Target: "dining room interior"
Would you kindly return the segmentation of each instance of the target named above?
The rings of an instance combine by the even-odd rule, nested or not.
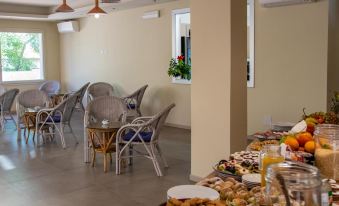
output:
[[[0,0],[0,205],[9,206],[32,205],[36,206],[101,205],[222,205],[226,206],[263,205],[259,200],[255,202],[254,185],[273,184],[268,177],[271,167],[263,169],[264,154],[269,156],[278,150],[285,150],[283,159],[292,172],[297,161],[310,171],[314,168],[325,178],[334,179],[334,200],[339,202],[339,127],[339,57],[339,2],[335,0],[46,0]],[[319,161],[323,157],[320,149],[333,150],[333,172],[325,170]],[[332,142],[325,145],[320,133],[328,129],[326,125],[337,129],[330,138]],[[237,191],[232,187],[234,195],[227,193],[233,185],[248,189]],[[303,205],[323,205],[310,202]],[[270,151],[265,150],[267,145],[272,146]],[[244,175],[253,175],[249,181]],[[247,195],[238,195],[245,190]],[[188,203],[192,200],[200,203]]]

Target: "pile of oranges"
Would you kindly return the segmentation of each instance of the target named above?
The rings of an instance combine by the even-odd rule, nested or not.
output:
[[[315,150],[315,142],[313,137],[311,133],[307,132],[303,132],[293,135],[289,135],[283,138],[282,139],[281,143],[285,143],[287,145],[294,151],[303,151],[314,154]]]

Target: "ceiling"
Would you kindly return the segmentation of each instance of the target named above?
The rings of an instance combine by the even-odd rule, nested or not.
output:
[[[5,19],[13,19],[32,20],[55,21],[63,20],[74,19],[80,18],[86,16],[88,11],[92,8],[94,4],[94,0],[67,0],[68,5],[70,5],[75,11],[71,13],[55,13],[55,9],[62,3],[62,0],[0,0],[0,18]],[[120,3],[110,3],[100,4],[101,7],[108,13],[116,11],[128,9],[145,6],[153,4],[163,3],[177,0],[121,0]]]

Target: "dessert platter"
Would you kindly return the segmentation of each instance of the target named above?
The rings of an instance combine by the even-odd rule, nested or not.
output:
[[[259,152],[255,151],[240,151],[242,152],[238,152],[231,154],[229,160],[220,160],[213,168],[217,175],[217,176],[222,177],[231,177],[239,181],[241,181],[241,177],[244,175],[254,173],[259,173]]]

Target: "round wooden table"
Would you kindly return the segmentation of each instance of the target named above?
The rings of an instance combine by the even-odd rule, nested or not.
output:
[[[23,117],[22,118],[25,129],[24,127],[24,135],[26,143],[27,145],[29,139],[30,131],[33,131],[33,142],[37,131],[36,130],[36,117],[40,109],[43,109],[41,108],[37,109],[31,108],[27,108],[24,113]],[[49,129],[47,125],[42,128],[41,129],[41,130],[46,131]],[[26,134],[26,129],[27,131],[27,137]]]
[[[97,152],[102,153],[103,153],[104,157],[104,172],[107,172],[107,154],[109,154],[110,160],[110,162],[112,162],[112,158],[111,153],[114,153],[116,150],[116,146],[115,142],[116,132],[124,125],[120,122],[110,122],[109,124],[105,125],[104,125],[100,122],[98,123],[89,123],[86,128],[87,128],[88,135],[90,143],[90,147],[92,151],[92,161],[91,161],[93,168],[95,162],[96,154]]]

